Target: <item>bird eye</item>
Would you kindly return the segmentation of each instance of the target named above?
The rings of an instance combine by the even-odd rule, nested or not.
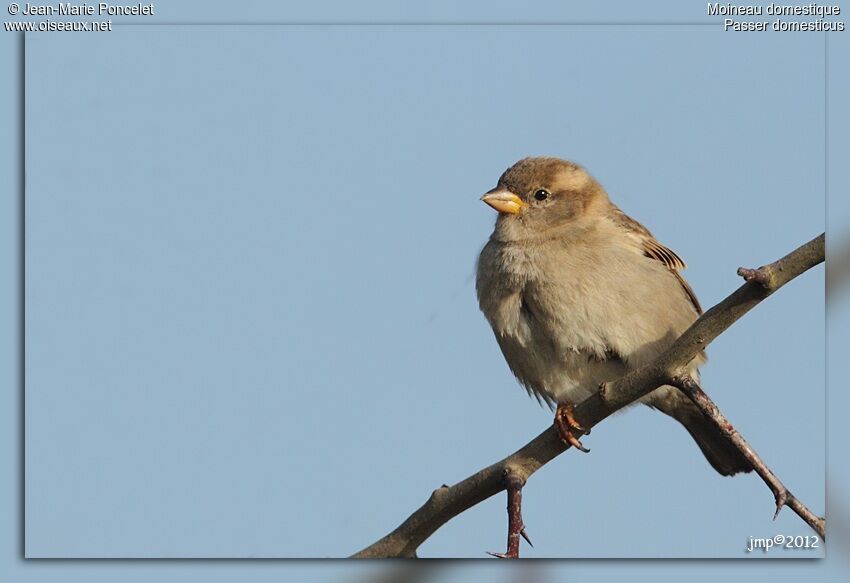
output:
[[[550,194],[547,190],[543,189],[537,189],[534,194],[534,198],[539,201],[542,201],[547,199],[550,195]]]

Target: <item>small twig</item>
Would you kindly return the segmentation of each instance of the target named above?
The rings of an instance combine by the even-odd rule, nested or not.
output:
[[[737,269],[737,274],[749,282],[755,282],[765,287],[769,287],[770,278],[768,272],[763,268],[756,269],[741,267]]]
[[[521,512],[522,498],[522,489],[525,484],[525,478],[512,468],[508,467],[504,473],[504,478],[507,495],[508,528],[507,549],[505,553],[487,553],[498,558],[519,558],[520,536],[533,546],[525,530]]]
[[[783,506],[788,506],[809,525],[825,540],[825,519],[817,516],[792,494],[728,420],[717,406],[690,375],[681,375],[670,378],[670,384],[680,389],[697,407],[703,414],[715,424],[722,433],[750,463],[755,471],[772,491],[775,498],[776,508],[773,518],[775,520]]]

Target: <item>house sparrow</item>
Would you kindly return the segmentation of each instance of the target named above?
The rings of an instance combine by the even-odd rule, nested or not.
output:
[[[478,259],[476,285],[479,305],[490,324],[510,368],[529,393],[556,409],[555,426],[564,441],[587,452],[573,433],[582,429],[572,416],[572,405],[596,391],[602,382],[611,381],[655,359],[703,313],[694,292],[678,272],[686,267],[680,256],[657,241],[648,230],[612,203],[603,187],[580,166],[562,159],[542,157],[522,159],[503,173],[496,186],[480,199],[499,212],[494,230]],[[714,469],[725,476],[752,470],[751,466],[679,389],[662,385],[640,401],[678,420],[690,433]],[[690,363],[690,374],[698,378],[697,367],[706,360],[702,353]]]

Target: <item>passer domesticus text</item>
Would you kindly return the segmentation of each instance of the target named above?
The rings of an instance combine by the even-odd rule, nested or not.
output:
[[[571,415],[571,406],[597,390],[601,383],[622,377],[628,371],[654,360],[703,313],[695,294],[679,273],[686,266],[677,254],[657,241],[646,228],[623,213],[609,198],[602,186],[577,164],[555,158],[524,158],[503,173],[496,186],[481,199],[499,212],[494,230],[478,259],[476,287],[480,306],[512,371],[529,392],[557,409],[556,424],[563,439],[581,449],[581,444],[569,430],[578,427]],[[689,431],[712,466],[724,476],[751,470],[751,466],[679,390],[664,385],[641,400],[679,421]],[[693,360],[691,374],[698,378],[697,366],[706,360],[702,354]]]

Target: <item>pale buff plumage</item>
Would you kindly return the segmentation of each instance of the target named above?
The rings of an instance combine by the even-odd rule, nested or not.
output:
[[[500,211],[495,229],[479,258],[476,285],[480,307],[489,321],[511,370],[530,393],[549,404],[578,402],[597,389],[601,383],[618,378],[631,369],[652,361],[697,318],[702,311],[690,287],[678,272],[685,264],[675,253],[659,243],[650,232],[611,203],[605,190],[584,169],[570,162],[554,158],[525,158],[507,170],[485,200]],[[642,400],[678,420],[687,428],[717,472],[728,475],[751,469],[745,460],[677,389],[661,386]],[[701,355],[692,364],[694,376],[705,357]]]

